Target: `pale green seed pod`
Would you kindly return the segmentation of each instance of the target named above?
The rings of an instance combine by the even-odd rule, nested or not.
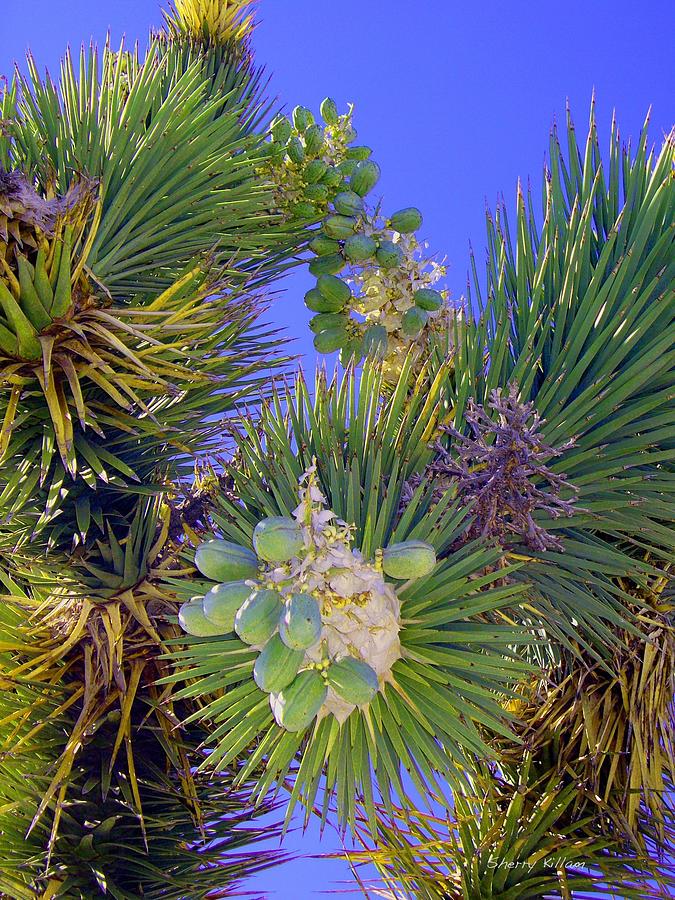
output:
[[[341,303],[340,308],[344,308],[351,298],[351,291],[348,285],[340,279],[332,275],[321,275],[317,280],[317,287],[320,292],[326,299]]]
[[[233,632],[235,616],[241,606],[248,598],[254,589],[243,580],[215,585],[205,596],[203,602],[204,613],[208,620],[222,628],[223,633]]]
[[[279,144],[286,145],[292,133],[292,126],[290,121],[284,116],[278,116],[273,122],[271,126],[271,132],[274,141]]]
[[[322,178],[321,183],[326,185],[330,191],[336,190],[338,188],[343,184],[343,176],[337,168],[333,166],[329,166],[328,169]]]
[[[320,313],[312,318],[309,323],[310,330],[316,334],[326,330],[335,329],[346,329],[348,324],[349,318],[345,312],[340,312],[336,313]]]
[[[402,317],[402,329],[405,334],[410,337],[416,337],[425,325],[428,319],[428,313],[415,306],[405,312]]]
[[[340,364],[345,368],[351,364],[357,365],[362,359],[364,355],[363,344],[362,340],[360,336],[352,336],[351,334],[346,343],[340,349],[340,356],[339,354]]]
[[[313,343],[316,350],[321,353],[331,353],[341,349],[346,345],[349,340],[349,332],[344,328],[334,328],[323,330],[314,336]]]
[[[388,222],[389,227],[398,232],[404,234],[412,233],[418,230],[422,224],[422,216],[420,212],[417,208],[411,207],[400,210],[392,215]]]
[[[304,552],[305,544],[302,527],[294,518],[276,516],[263,519],[256,526],[253,533],[253,544],[258,556],[267,562],[278,563],[286,562]]]
[[[254,578],[257,574],[259,562],[255,554],[250,550],[228,541],[217,539],[201,543],[195,552],[195,564],[199,571],[208,578],[220,583]]]
[[[409,580],[424,577],[429,574],[436,567],[436,555],[433,546],[425,542],[417,540],[411,540],[394,544],[383,551],[383,569],[386,575],[397,580]]]
[[[437,311],[443,306],[443,297],[438,291],[427,288],[421,288],[416,291],[414,295],[414,301],[417,307],[423,310],[432,312]]]
[[[355,147],[349,147],[346,152],[346,157],[349,159],[354,159],[358,161],[370,159],[372,152],[371,148],[364,146],[357,146]]]
[[[328,168],[327,164],[323,160],[315,159],[308,163],[303,172],[303,179],[308,184],[317,184],[325,174]]]
[[[324,141],[323,130],[317,125],[311,125],[306,131],[304,136],[306,153],[310,156],[317,156],[323,145]]]
[[[400,245],[388,240],[380,242],[379,246],[376,253],[376,258],[379,265],[384,269],[389,269],[397,267],[403,262],[404,254]]]
[[[311,241],[309,245],[309,249],[318,256],[330,255],[340,253],[340,246],[339,242],[321,235],[319,235]]]
[[[305,196],[310,202],[321,203],[327,201],[329,192],[327,187],[320,183],[310,183],[305,186],[304,191]]]
[[[305,151],[302,143],[297,136],[293,136],[289,141],[287,147],[287,152],[290,160],[297,165],[301,165],[305,159]]]
[[[332,125],[337,123],[339,116],[337,105],[333,99],[327,97],[322,101],[320,108],[320,112],[323,119],[326,124]]]
[[[293,124],[297,131],[303,132],[312,125],[314,124],[314,118],[310,110],[298,104],[294,109],[292,114]]]
[[[319,213],[317,207],[313,204],[307,201],[299,201],[291,206],[291,212],[296,219],[308,222],[315,221],[319,218]]]
[[[352,190],[339,192],[335,197],[333,202],[336,210],[340,215],[349,216],[359,216],[364,210],[364,200]]]
[[[317,277],[324,275],[334,276],[343,270],[346,264],[346,260],[340,251],[324,256],[319,256],[311,260],[308,267],[311,274]]]
[[[336,297],[328,298],[315,287],[305,294],[305,305],[310,311],[321,313],[337,312],[343,309],[345,304],[342,300]]]
[[[356,170],[359,164],[357,160],[346,159],[337,165],[337,171],[345,178],[352,176]]]
[[[350,189],[362,197],[366,196],[375,186],[379,180],[380,176],[380,168],[376,163],[370,160],[365,160],[357,163],[351,175],[350,182]]]
[[[244,643],[255,646],[263,646],[277,629],[280,609],[281,609],[281,595],[275,591],[262,589],[252,593],[239,609],[234,619],[234,628],[237,634]]]
[[[366,354],[378,358],[383,358],[386,354],[388,346],[388,335],[385,327],[378,324],[368,325],[365,331],[363,339],[363,349]]]
[[[273,714],[279,726],[290,732],[299,732],[304,730],[312,723],[326,699],[327,693],[327,688],[319,672],[315,670],[306,670],[301,672],[290,685],[279,692],[270,695],[270,703]]]
[[[323,224],[323,232],[330,238],[338,240],[344,240],[354,234],[357,226],[357,222],[356,218],[340,215],[335,215],[327,218]]]
[[[278,692],[289,685],[296,677],[304,658],[304,653],[290,648],[284,644],[278,635],[273,635],[262,650],[255,663],[253,671],[254,681],[262,691],[267,693]]]
[[[375,255],[377,248],[375,241],[370,236],[357,234],[348,238],[345,242],[343,250],[344,256],[352,262],[361,262],[371,258]]]
[[[316,644],[321,637],[322,621],[320,608],[316,599],[308,594],[293,594],[286,600],[279,624],[279,635],[282,641],[290,648],[296,650],[307,650]]]
[[[348,656],[337,662],[331,664],[328,670],[328,684],[340,697],[348,703],[358,706],[366,705],[373,700],[379,689],[378,676],[371,666],[359,659]]]
[[[194,598],[180,606],[178,617],[180,626],[187,633],[194,636],[201,637],[220,636],[224,634],[224,629],[207,619],[204,613],[202,598]]]

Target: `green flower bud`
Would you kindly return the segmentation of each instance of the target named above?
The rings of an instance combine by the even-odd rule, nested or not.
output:
[[[375,241],[369,236],[357,234],[349,237],[345,242],[343,251],[345,256],[350,260],[356,262],[363,261],[371,258],[375,255],[377,248]]]
[[[311,260],[309,264],[309,270],[311,274],[317,277],[321,275],[336,275],[346,266],[346,260],[339,251],[338,253],[321,256]]]
[[[346,216],[359,216],[364,210],[364,200],[352,190],[339,192],[335,197],[333,202],[337,213]]]
[[[383,269],[389,269],[394,268],[400,265],[404,258],[404,253],[400,245],[388,240],[380,242],[376,255],[377,261]]]
[[[389,227],[398,232],[404,234],[412,233],[418,230],[422,224],[422,216],[418,208],[410,207],[398,211],[390,218],[388,223]]]
[[[408,337],[413,337],[418,335],[428,320],[428,313],[416,307],[412,307],[406,311],[402,317],[402,330]]]
[[[314,118],[310,110],[298,104],[294,109],[292,114],[293,124],[297,131],[302,133],[309,127],[314,124]]]
[[[334,100],[330,98],[325,98],[321,104],[320,109],[321,115],[324,121],[329,125],[336,124],[339,118],[338,108]]]
[[[356,230],[357,222],[355,218],[342,215],[335,215],[326,219],[323,225],[323,230],[328,237],[338,240],[344,240],[353,234]]]

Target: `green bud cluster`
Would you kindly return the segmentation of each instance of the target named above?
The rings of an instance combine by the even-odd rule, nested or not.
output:
[[[443,267],[427,257],[416,235],[422,225],[421,211],[411,206],[384,217],[370,198],[380,179],[380,170],[368,147],[353,145],[357,137],[352,125],[352,107],[341,116],[334,101],[328,98],[321,105],[322,124],[318,124],[310,110],[296,106],[291,119],[280,116],[271,125],[271,139],[266,151],[266,171],[276,188],[279,210],[287,220],[300,220],[312,227],[310,272],[318,281],[305,297],[306,307],[316,314],[310,322],[315,348],[322,353],[340,352],[342,363],[358,362],[368,354],[390,361],[395,357],[402,359],[414,344],[421,348],[428,331],[447,329],[448,306],[445,292],[434,287],[445,273]]]
[[[335,103],[328,98],[321,105],[321,122],[317,122],[311,111],[301,105],[294,108],[291,118],[281,115],[276,117],[270,128],[270,138],[264,148],[260,172],[274,187],[275,212],[281,214],[286,221],[305,223],[316,222],[325,217],[335,197],[345,188],[347,175],[359,161],[367,159],[371,153],[370,148],[353,146],[357,136],[352,124],[352,109],[341,115]]]

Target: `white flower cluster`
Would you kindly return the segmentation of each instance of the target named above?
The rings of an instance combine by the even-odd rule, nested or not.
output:
[[[315,667],[319,669],[327,667],[328,660],[338,661],[346,656],[357,658],[368,664],[376,673],[381,687],[390,675],[393,664],[401,657],[400,632],[400,602],[392,586],[385,582],[383,573],[376,563],[366,561],[358,550],[351,548],[354,528],[337,518],[336,514],[326,508],[326,499],[317,485],[316,468],[313,464],[301,478],[300,503],[293,515],[303,527],[306,550],[304,558],[296,558],[287,564],[270,568],[263,574],[262,581],[287,596],[300,593],[310,594],[320,602],[322,617],[322,632],[320,641],[307,651],[302,668]],[[342,724],[355,707],[342,699],[329,687],[327,698],[319,712],[318,719],[332,713]]]

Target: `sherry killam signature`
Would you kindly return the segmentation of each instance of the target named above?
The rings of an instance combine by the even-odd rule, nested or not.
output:
[[[522,868],[532,871],[536,867],[543,863],[546,867],[551,868],[580,869],[584,868],[584,863],[580,861],[571,862],[562,857],[550,856],[532,863],[524,861],[488,860],[487,865],[490,869],[503,868],[513,869]]]

